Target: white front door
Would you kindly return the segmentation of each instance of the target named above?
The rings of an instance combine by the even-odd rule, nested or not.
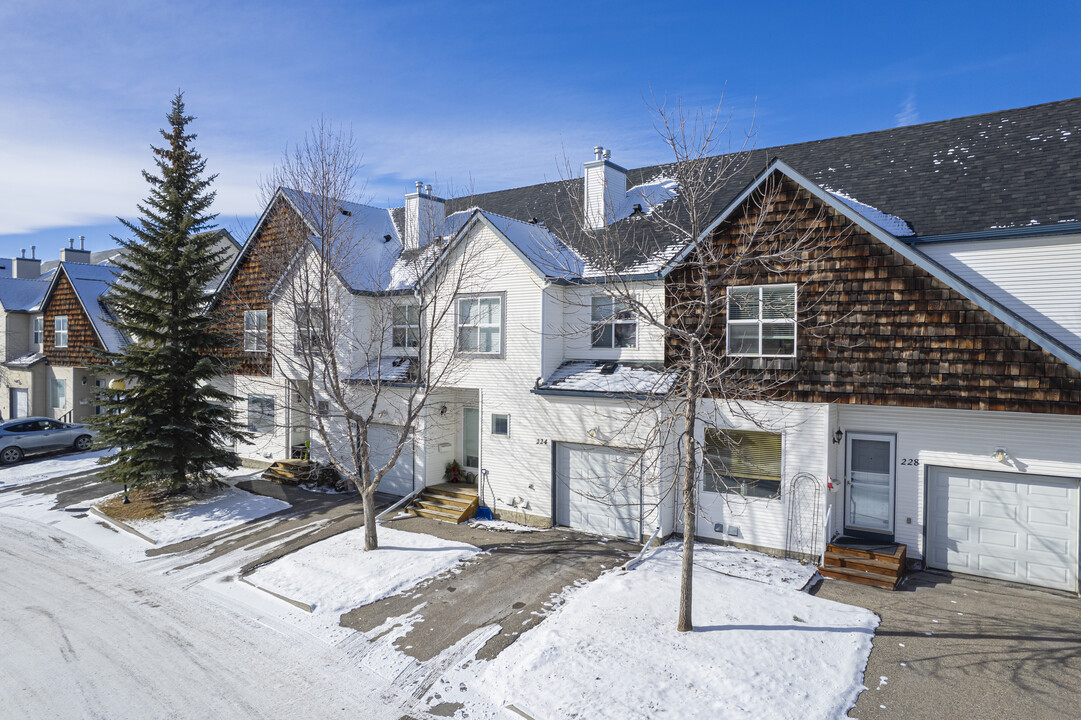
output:
[[[28,388],[11,388],[10,393],[10,405],[11,419],[25,417],[29,416]]]
[[[893,436],[867,433],[848,433],[847,439],[846,508],[845,524],[846,530],[892,535],[894,531],[893,505],[895,476],[895,448]]]
[[[640,468],[635,452],[597,446],[559,443],[556,455],[556,523],[561,525],[603,535],[616,536],[638,540],[640,535],[641,517],[641,495]]]
[[[1078,589],[1079,485],[1077,478],[1033,476],[1016,473],[931,466],[928,470],[927,561],[931,567],[1071,591]]]

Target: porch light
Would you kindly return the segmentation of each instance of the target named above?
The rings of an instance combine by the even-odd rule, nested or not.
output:
[[[1007,458],[1007,451],[1003,448],[996,448],[992,456],[994,460],[1000,463],[1004,463]]]
[[[843,430],[839,429],[835,431],[832,437],[833,444],[839,444],[843,437]]]

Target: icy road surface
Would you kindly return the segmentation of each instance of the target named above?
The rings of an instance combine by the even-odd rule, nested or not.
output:
[[[7,516],[0,517],[0,692],[4,703],[0,715],[13,718],[359,718],[400,717],[401,712],[381,705],[380,693],[365,685],[363,676],[338,650],[288,626],[273,628],[228,610],[199,588],[181,589],[166,576],[158,576],[125,567],[76,537],[39,522]]]

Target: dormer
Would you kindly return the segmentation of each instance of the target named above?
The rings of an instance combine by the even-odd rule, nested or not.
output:
[[[416,183],[416,193],[405,194],[405,213],[403,245],[405,250],[415,249],[428,243],[442,233],[445,219],[445,200],[432,194],[432,185],[424,185],[419,179]]]
[[[624,203],[627,192],[626,170],[611,161],[611,151],[597,145],[594,149],[595,160],[584,163],[584,216],[587,227],[591,229],[600,229],[611,223],[615,217],[616,209]]]

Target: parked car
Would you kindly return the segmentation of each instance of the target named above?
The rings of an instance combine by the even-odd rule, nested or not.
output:
[[[88,450],[91,446],[93,432],[86,425],[67,423],[43,417],[26,417],[0,423],[0,464],[9,464],[17,462],[26,454],[73,448],[80,451]]]

